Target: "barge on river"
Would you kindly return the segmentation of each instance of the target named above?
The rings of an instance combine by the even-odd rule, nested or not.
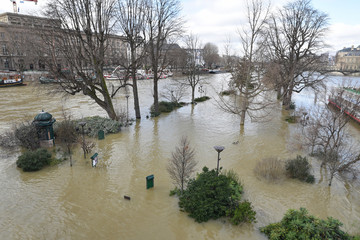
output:
[[[329,104],[333,105],[335,107],[349,116],[358,123],[360,123],[360,89],[358,88],[348,88],[345,87],[337,89],[336,93],[329,97]]]
[[[24,86],[27,84],[24,84],[23,80],[23,76],[17,73],[12,72],[8,71],[8,72],[3,71],[1,72],[0,73],[0,87],[5,87],[20,86]]]

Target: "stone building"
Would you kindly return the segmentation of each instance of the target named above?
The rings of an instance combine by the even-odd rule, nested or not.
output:
[[[15,70],[19,71],[28,70],[46,70],[45,61],[44,57],[39,55],[39,47],[41,42],[40,31],[53,28],[60,28],[61,22],[57,20],[32,16],[13,13],[2,13],[0,16],[0,69],[5,70]]]
[[[14,70],[18,71],[31,70],[48,70],[50,66],[48,63],[53,62],[57,63],[57,68],[67,68],[65,57],[57,54],[50,54],[44,53],[44,49],[50,46],[47,45],[42,37],[44,32],[49,32],[52,30],[61,30],[61,20],[26,15],[15,13],[2,13],[0,16],[0,70]],[[108,67],[113,67],[118,65],[119,55],[125,51],[128,51],[123,36],[111,35],[110,38],[108,50],[105,54],[105,65]],[[50,55],[53,55],[52,58],[56,55],[56,61],[49,61]]]
[[[356,71],[360,71],[360,44],[357,48],[353,46],[349,48],[345,48],[337,52],[336,57],[336,68],[339,70]]]

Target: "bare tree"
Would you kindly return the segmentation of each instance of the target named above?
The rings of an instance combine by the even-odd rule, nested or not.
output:
[[[341,87],[333,91],[329,98],[331,105],[324,104],[324,107],[319,106],[311,111],[307,111],[309,118],[306,122],[306,124],[302,124],[302,141],[305,146],[309,148],[314,155],[319,157],[322,162],[321,166],[328,168],[330,174],[329,185],[331,185],[334,176],[343,172],[352,171],[356,165],[360,162],[360,154],[355,144],[350,136],[349,136],[347,128],[350,119],[349,114],[354,116],[359,113],[360,95],[352,92],[354,88],[347,88]],[[334,109],[332,106],[340,109],[340,111]]]
[[[220,95],[219,105],[224,111],[239,115],[240,117],[240,125],[244,125],[246,114],[253,120],[264,119],[265,115],[269,114],[269,108],[273,103],[268,93],[268,88],[264,85],[262,80],[263,74],[262,54],[263,46],[260,41],[261,33],[264,28],[269,12],[269,6],[264,6],[262,1],[258,0],[254,0],[249,4],[247,6],[247,26],[242,29],[239,33],[242,44],[243,57],[235,64],[232,74],[232,81],[230,82],[230,86],[239,96],[239,98],[235,97],[228,100]]]
[[[171,102],[173,102],[177,104],[179,104],[181,100],[185,95],[187,86],[183,84],[176,82],[172,84],[170,84],[165,86],[164,89],[163,93],[161,95],[162,97]]]
[[[144,55],[144,46],[146,42],[145,27],[146,29],[147,4],[147,0],[118,0],[118,7],[119,11],[117,15],[118,24],[117,25],[121,32],[125,37],[125,41],[128,45],[129,51],[129,55],[127,52],[123,52],[122,58],[123,60],[121,62],[123,67],[125,67],[126,72],[124,77],[125,81],[131,74],[132,82],[131,86],[133,90],[134,103],[135,115],[137,119],[141,119],[139,100],[138,90],[137,83],[137,70],[142,66]]]
[[[200,68],[198,60],[199,58],[201,46],[198,36],[191,34],[186,36],[185,37],[185,43],[187,48],[187,52],[186,75],[186,79],[184,80],[180,80],[181,83],[185,85],[190,86],[192,91],[191,98],[191,102],[194,103],[196,86],[200,83],[202,79],[200,77]]]
[[[324,77],[316,72],[323,67],[324,60],[319,56],[319,52],[325,48],[323,40],[327,29],[328,19],[327,15],[313,8],[310,0],[297,0],[287,4],[274,15],[270,19],[268,26],[267,37],[268,48],[271,60],[280,66],[278,74],[280,78],[280,83],[276,83],[277,91],[281,91],[283,104],[287,109],[290,105],[293,92],[300,92],[307,87],[316,87],[317,83],[322,82]]]
[[[215,44],[211,43],[206,43],[204,46],[202,53],[203,59],[205,63],[205,65],[209,68],[213,68],[218,62],[219,64],[220,57],[218,53],[218,48]]]
[[[61,24],[62,28],[54,28],[51,30],[42,31],[43,38],[46,43],[47,49],[47,55],[51,56],[48,63],[52,74],[63,80],[61,84],[62,89],[66,92],[73,95],[80,92],[90,97],[101,107],[105,110],[111,119],[116,119],[116,115],[111,97],[109,93],[107,84],[104,78],[105,52],[106,52],[110,36],[113,30],[115,5],[113,0],[80,0],[76,1],[70,0],[49,0],[45,9],[45,14],[55,20],[61,20]],[[59,67],[63,65],[67,67],[67,71],[59,71]]]
[[[154,76],[153,81],[154,110],[156,115],[159,114],[158,81],[163,70],[169,63],[167,56],[168,49],[166,46],[172,39],[182,34],[183,21],[180,15],[181,8],[179,0],[148,0],[148,6],[147,25],[148,37],[147,50],[150,56],[151,67]]]
[[[195,153],[193,148],[191,148],[190,143],[186,137],[182,137],[179,146],[175,147],[175,152],[173,152],[167,168],[168,173],[170,174],[170,178],[173,180],[175,185],[179,188],[182,193],[191,175],[195,170],[197,163],[194,158]]]

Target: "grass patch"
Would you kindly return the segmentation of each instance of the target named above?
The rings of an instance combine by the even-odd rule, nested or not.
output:
[[[89,136],[92,137],[97,137],[98,135],[99,130],[103,130],[105,134],[113,133],[117,133],[120,132],[121,128],[121,124],[119,121],[113,120],[109,118],[106,118],[98,116],[93,116],[95,117],[87,117],[83,119],[75,120],[76,127],[78,131],[78,133],[82,134],[82,129],[80,125],[78,124],[81,122],[86,122],[86,124],[84,127],[84,133]]]
[[[221,92],[220,91],[220,95],[225,96],[227,96],[235,94],[235,90],[226,90]]]
[[[194,101],[197,102],[202,102],[210,99],[210,97],[206,96],[202,96],[204,97],[195,98]]]
[[[175,109],[179,108],[185,105],[187,103],[180,103],[172,102],[162,101],[160,102],[159,103],[159,112],[155,112],[154,105],[151,106],[150,111],[151,117],[155,117],[160,115],[160,113],[168,113],[174,110]]]

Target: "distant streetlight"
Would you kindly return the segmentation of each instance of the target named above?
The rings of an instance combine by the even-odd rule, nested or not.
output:
[[[126,125],[127,125],[129,120],[128,117],[129,110],[128,103],[129,95],[124,96],[126,97],[127,101],[127,110],[126,121]]]
[[[79,122],[79,124],[82,128],[82,146],[84,153],[84,158],[86,158],[86,154],[85,143],[84,131],[84,127],[86,124],[86,122]]]
[[[220,155],[220,153],[226,148],[223,146],[214,146],[214,148],[218,153],[217,168],[217,176],[219,172],[219,161],[221,160]]]

